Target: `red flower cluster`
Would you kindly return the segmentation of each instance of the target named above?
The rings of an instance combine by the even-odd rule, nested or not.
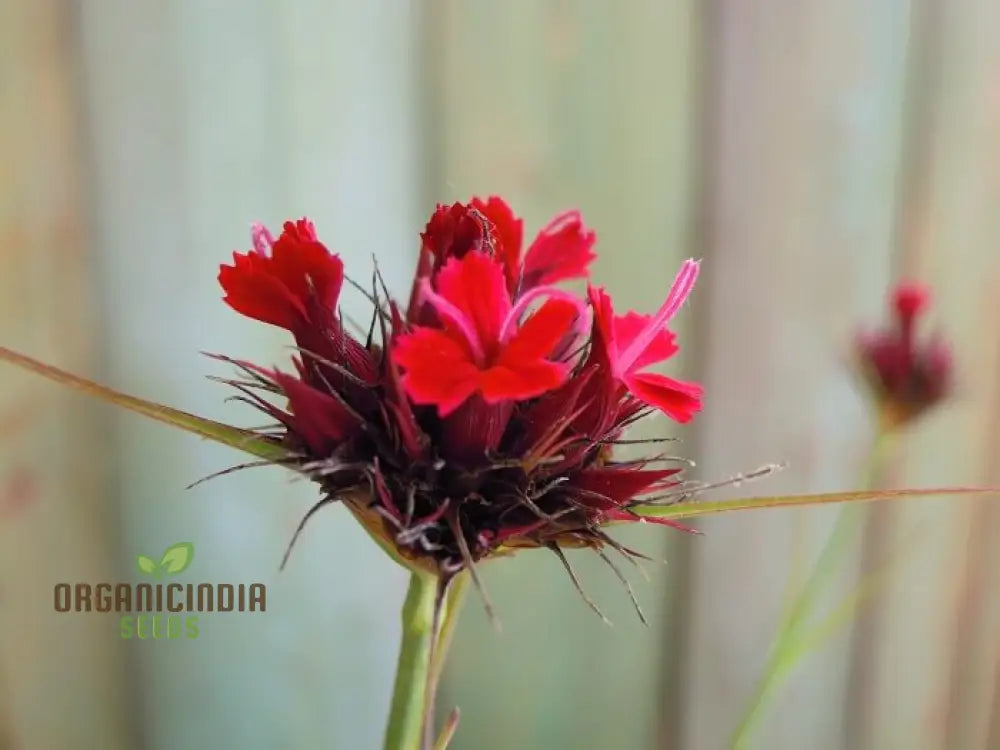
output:
[[[858,336],[857,348],[868,382],[878,400],[888,426],[898,425],[912,420],[942,400],[950,392],[952,376],[952,355],[949,347],[940,336],[935,336],[923,343],[916,340],[916,326],[918,318],[930,304],[930,291],[925,287],[911,283],[900,283],[891,292],[891,304],[894,320],[889,328],[874,333],[864,332]]]
[[[662,307],[654,315],[616,314],[606,291],[589,285],[584,298],[555,285],[569,279],[587,277],[596,238],[575,210],[556,216],[523,251],[523,223],[500,197],[438,207],[421,236],[422,247],[409,303],[405,310],[378,286],[371,293],[375,313],[365,342],[347,332],[336,307],[345,276],[341,260],[320,243],[310,221],[287,222],[277,240],[262,226],[253,229],[253,249],[221,268],[219,278],[228,304],[242,314],[291,331],[300,352],[293,375],[238,362],[248,379],[233,382],[251,402],[277,420],[282,442],[300,457],[297,468],[320,483],[326,501],[343,500],[405,560],[448,576],[504,548],[531,546],[601,546],[615,543],[599,528],[608,522],[640,519],[631,509],[654,493],[677,492],[679,467],[650,468],[651,461],[615,462],[609,450],[629,424],[655,409],[682,423],[700,409],[702,388],[647,370],[678,352],[669,324],[690,293],[698,275],[698,263],[685,261]],[[288,406],[278,407],[263,396],[268,393],[284,397]]]

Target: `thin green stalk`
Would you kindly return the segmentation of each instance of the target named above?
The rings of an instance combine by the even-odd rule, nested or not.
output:
[[[436,696],[445,661],[470,576],[469,571],[463,571],[449,581],[444,591],[438,590],[439,601],[438,620],[435,625],[436,636],[432,650],[428,688],[428,702],[426,709],[428,724],[424,729],[424,745],[429,748],[433,739],[433,722],[436,711]],[[434,750],[445,750],[457,728],[459,713],[456,707],[450,714],[440,735],[433,745]]]
[[[441,624],[436,646],[434,650],[431,674],[432,683],[436,686],[441,676],[452,637],[470,580],[469,571],[462,571],[451,582],[445,596]]]
[[[816,601],[826,588],[832,576],[839,568],[844,556],[864,517],[860,508],[849,507],[840,511],[834,528],[805,584],[782,623],[766,664],[764,676],[758,684],[750,706],[733,735],[732,744],[734,750],[744,750],[764,713],[769,701],[779,684],[804,654],[800,644],[803,629],[808,622]],[[887,461],[894,433],[891,429],[881,428],[877,434],[865,468],[862,486],[870,489],[876,486]]]
[[[421,750],[431,672],[431,655],[434,632],[434,612],[438,589],[438,578],[430,574],[413,571],[402,613],[402,637],[392,702],[385,738],[384,750]]]
[[[464,572],[452,579],[440,602],[440,578],[424,572],[413,572],[402,613],[403,631],[392,704],[386,733],[385,750],[417,750],[428,747],[433,738],[434,699],[450,642],[468,583],[468,573]],[[445,747],[457,724],[457,712],[453,712],[436,747]],[[435,622],[435,607],[439,607],[437,624]]]

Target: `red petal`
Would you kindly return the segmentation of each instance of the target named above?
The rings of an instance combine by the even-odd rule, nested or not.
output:
[[[572,209],[557,216],[541,230],[525,254],[523,273],[523,289],[543,284],[551,284],[573,278],[579,278],[588,276],[588,266],[597,257],[592,249],[596,241],[596,234],[584,226],[580,213]]]
[[[282,233],[272,246],[271,271],[287,286],[298,299],[315,298],[323,308],[331,311],[336,309],[343,280],[343,264],[339,257],[331,254],[327,248],[317,240],[311,222],[303,219],[295,223],[286,222]]]
[[[461,259],[450,259],[434,278],[437,293],[462,313],[474,331],[483,350],[487,355],[495,351],[503,324],[511,308],[510,296],[507,290],[503,268],[499,264],[480,252],[469,252]]]
[[[628,375],[622,380],[634,396],[646,403],[659,409],[679,423],[687,423],[701,408],[701,397],[704,389],[698,384],[678,381],[657,373],[636,373]]]
[[[312,223],[305,219],[296,222],[286,222],[282,234],[272,243],[270,256],[252,250],[248,254],[234,253],[234,266],[220,266],[219,281],[226,293],[225,301],[235,310],[250,317],[291,330],[306,326],[315,306],[331,313],[336,307],[343,280],[343,263],[317,240]]]
[[[899,282],[892,291],[892,305],[900,319],[906,321],[912,321],[930,302],[931,294],[930,289],[926,286],[912,282]]]
[[[499,364],[514,367],[519,363],[535,361],[547,357],[570,330],[579,313],[577,306],[568,301],[559,299],[550,299],[528,318],[503,348],[500,357]]]
[[[477,212],[471,211],[469,206],[456,202],[450,206],[438,205],[421,236],[423,247],[430,251],[437,259],[439,265],[451,257],[460,258],[470,251],[482,251],[490,245],[493,238],[489,234],[490,227]]]
[[[253,253],[248,254],[234,253],[234,266],[222,265],[217,279],[226,293],[224,301],[236,311],[248,317],[289,330],[293,330],[303,325],[307,315],[304,305],[279,279],[269,273],[266,265],[267,259]]]
[[[476,390],[479,372],[465,348],[445,332],[433,329],[416,327],[413,331],[398,337],[392,351],[392,356],[395,363],[406,371],[402,379],[403,387],[415,403],[437,405],[441,416],[445,416],[454,410]]]
[[[486,402],[495,403],[506,400],[520,401],[540,395],[557,387],[567,380],[569,365],[541,360],[533,363],[519,363],[514,367],[499,365],[488,369],[479,376],[479,387]]]
[[[675,342],[676,337],[672,332],[664,328],[657,332],[653,339],[632,365],[632,369],[637,371],[651,364],[662,362],[674,355],[679,349]],[[614,332],[616,344],[618,351],[624,351],[647,325],[653,316],[643,315],[633,311],[629,311],[624,315],[614,317]]]
[[[479,198],[472,198],[471,205],[482,213],[493,224],[497,242],[496,254],[504,265],[509,289],[513,293],[517,286],[520,275],[520,258],[523,239],[523,220],[515,216],[509,205],[499,196],[491,196],[485,201]]]

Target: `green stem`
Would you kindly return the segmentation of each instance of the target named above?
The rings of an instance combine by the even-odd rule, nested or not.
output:
[[[426,711],[431,672],[430,668],[433,637],[435,604],[438,590],[438,580],[436,576],[421,572],[413,572],[402,612],[402,638],[391,708],[385,738],[384,750],[421,750],[423,735],[423,727]]]
[[[446,594],[443,610],[440,630],[434,652],[431,672],[433,684],[436,685],[441,676],[453,633],[470,579],[469,571],[463,571],[452,580]]]
[[[801,656],[800,640],[801,632],[808,620],[815,602],[826,587],[831,577],[840,566],[842,559],[863,519],[860,508],[846,508],[840,511],[834,528],[805,584],[782,624],[769,656],[763,677],[758,684],[749,708],[733,735],[732,744],[734,750],[744,750],[764,713],[769,700],[777,687]],[[882,428],[877,434],[864,471],[863,488],[870,489],[877,485],[888,458],[894,431]]]

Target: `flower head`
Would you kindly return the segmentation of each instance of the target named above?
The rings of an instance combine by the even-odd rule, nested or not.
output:
[[[897,285],[891,292],[892,323],[886,328],[875,332],[862,332],[857,339],[856,350],[869,386],[877,398],[883,417],[890,426],[904,424],[916,418],[941,401],[950,392],[952,377],[952,357],[950,347],[938,334],[924,341],[917,341],[916,330],[918,319],[926,310],[931,301],[930,289],[913,283],[904,282]]]
[[[477,561],[518,548],[616,545],[602,528],[609,523],[640,520],[634,509],[654,496],[683,495],[679,466],[657,465],[659,461],[615,461],[612,449],[630,423],[655,410],[684,423],[700,408],[701,387],[647,371],[650,366],[668,359],[679,349],[668,326],[694,286],[699,264],[686,261],[657,313],[616,315],[608,293],[592,285],[582,297],[554,285],[567,279],[586,277],[596,239],[575,211],[562,213],[546,226],[522,254],[522,223],[501,198],[493,197],[438,207],[425,229],[410,301],[404,312],[396,301],[373,289],[374,317],[367,341],[359,341],[342,326],[336,306],[344,277],[342,262],[319,241],[310,222],[287,223],[276,241],[260,226],[253,230],[253,249],[222,268],[219,278],[229,305],[245,315],[290,330],[301,352],[292,374],[232,360],[247,377],[233,384],[276,421],[284,445],[294,450],[296,469],[316,479],[326,501],[341,500],[405,562],[447,576],[472,567]]]

